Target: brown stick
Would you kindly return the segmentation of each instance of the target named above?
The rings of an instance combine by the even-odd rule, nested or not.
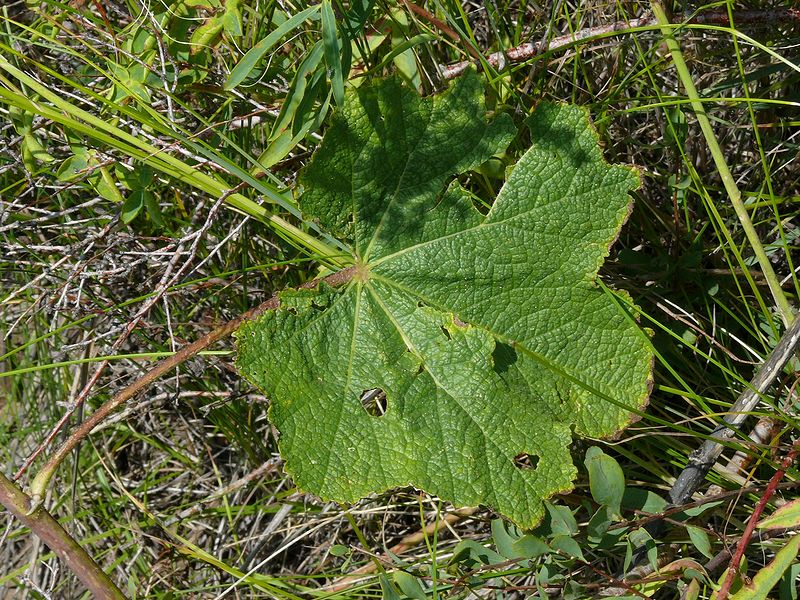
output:
[[[123,332],[110,347],[112,352],[118,351],[153,306],[160,301],[170,284],[180,279],[190,264],[198,243],[206,230],[210,227],[216,213],[228,197],[237,192],[244,186],[245,181],[226,191],[215,203],[211,209],[205,223],[193,236],[194,240],[187,261],[173,274],[173,270],[176,266],[181,255],[181,249],[187,238],[183,238],[178,244],[175,253],[154,293],[126,326]],[[59,421],[39,445],[28,457],[14,476],[14,481],[18,480],[36,459],[53,441],[65,426],[76,410],[80,409],[110,362],[106,359],[100,362],[96,367],[92,375],[74,399]]]
[[[475,60],[480,61],[482,57],[474,47],[457,32],[423,8],[408,0],[400,0],[409,10],[427,21],[453,40],[458,43],[464,43],[468,52]]]
[[[58,450],[49,457],[47,462],[37,474],[30,486],[33,505],[33,509],[37,508],[41,502],[45,491],[57,467],[82,440],[89,435],[92,430],[119,407],[159,378],[212,344],[230,335],[246,320],[251,319],[269,310],[276,310],[280,304],[277,293],[264,303],[231,320],[192,343],[184,347],[173,355],[162,360],[141,377],[130,384],[101,406],[88,418],[76,428]],[[302,285],[301,288],[311,288],[323,281],[333,286],[339,286],[351,280],[357,267],[352,266],[332,274],[321,280],[317,279]]]
[[[528,42],[507,50],[493,53],[485,58],[486,62],[500,71],[509,63],[521,63],[543,53],[576,43],[588,38],[617,33],[628,33],[632,28],[656,26],[656,19],[651,14],[642,17],[624,21],[618,21],[612,24],[582,29],[570,34],[539,42]],[[741,11],[734,14],[734,23],[774,25],[775,23],[800,22],[800,9],[777,9],[762,11]],[[703,14],[686,17],[683,23],[697,25],[717,25],[728,26],[730,22],[727,11],[713,11]],[[468,60],[452,64],[442,68],[441,77],[446,80],[453,79],[462,73],[474,63]]]
[[[15,516],[48,546],[69,568],[96,598],[102,600],[124,600],[125,596],[109,577],[78,542],[64,529],[56,519],[41,507],[36,508],[32,507],[31,498],[23,492],[0,471],[0,502],[9,512]]]
[[[669,493],[670,502],[675,505],[685,504],[699,487],[723,450],[723,444],[736,436],[738,428],[750,414],[785,366],[794,355],[800,344],[800,317],[796,317],[773,350],[757,371],[751,382],[741,393],[723,420],[724,424],[719,425],[703,443],[690,456],[686,466],[676,479]]]

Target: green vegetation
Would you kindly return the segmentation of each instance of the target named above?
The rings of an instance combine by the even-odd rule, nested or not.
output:
[[[607,163],[635,165],[642,177],[630,215],[591,289],[617,329],[605,360],[631,380],[629,396],[598,385],[608,402],[595,404],[572,442],[550,422],[530,435],[558,447],[566,480],[577,477],[574,491],[545,501],[543,522],[522,530],[484,507],[455,510],[446,500],[493,505],[527,527],[535,518],[522,505],[450,493],[406,472],[328,496],[351,500],[372,489],[413,482],[442,498],[401,486],[350,504],[328,503],[294,486],[277,452],[277,433],[266,418],[270,400],[236,374],[231,339],[188,361],[131,400],[69,455],[41,500],[129,597],[229,597],[454,598],[483,596],[711,598],[755,508],[767,516],[796,495],[798,474],[789,451],[797,434],[797,358],[780,368],[689,504],[669,507],[670,489],[692,453],[712,432],[787,330],[800,299],[797,146],[798,14],[786,9],[761,14],[716,4],[689,15],[649,15],[650,5],[488,3],[333,1],[303,5],[256,0],[59,1],[6,3],[0,10],[0,462],[10,477],[67,416],[45,456],[76,426],[154,362],[279,292],[346,268],[365,269],[393,282],[414,278],[387,259],[414,236],[435,239],[525,201],[527,170],[548,169],[535,155],[550,149],[526,124],[562,112],[590,155],[596,145],[582,114],[589,112]],[[496,132],[479,152],[449,130],[440,132],[450,173],[430,187],[439,204],[422,208],[409,190],[401,221],[430,225],[417,232],[395,225],[391,237],[370,236],[370,219],[350,230],[340,191],[354,181],[331,181],[324,161],[365,150],[341,134],[351,98],[382,88],[397,102],[415,88],[427,96],[442,91],[461,60],[474,63],[484,80],[468,72],[453,85],[469,91],[456,124]],[[557,266],[560,252],[584,289],[625,217],[631,170],[614,168],[623,180],[614,198],[600,193],[578,215],[563,207],[552,246],[522,245],[498,235],[460,246],[476,266],[519,251],[538,264]],[[303,384],[325,399],[345,357],[304,346],[308,373],[288,372],[301,351],[283,340],[284,326],[325,305],[332,293],[356,303],[356,285],[344,292],[300,290],[285,295],[284,309],[261,318],[282,324],[268,333],[286,392],[276,390],[272,412],[280,429],[280,405]],[[0,589],[32,597],[81,597],[82,587],[20,522],[4,512]],[[743,548],[751,583],[732,578],[734,597],[797,598],[796,516],[786,509]],[[445,285],[448,271],[465,263],[425,255],[413,262],[437,276],[442,299],[416,310],[453,345],[464,343],[453,370],[468,383],[488,343],[482,329],[462,326],[462,299]],[[600,440],[621,425],[641,400],[642,362],[650,351],[655,357],[651,400],[640,420],[613,440]],[[387,392],[389,410],[406,365],[397,356],[394,379],[359,381],[355,394],[375,388]],[[308,489],[307,458],[291,449],[288,467]],[[389,181],[395,174],[390,156],[363,166]],[[529,448],[519,448],[519,471],[546,463]],[[490,54],[526,43],[538,44],[538,52],[521,49],[502,64]],[[486,294],[487,314],[501,299],[474,280],[466,294]],[[431,466],[452,458],[438,439],[428,449]],[[348,320],[334,319],[324,339],[340,341]],[[366,341],[356,348],[365,373],[376,350]],[[469,215],[436,220],[443,210],[472,203]],[[607,368],[588,352],[579,375]],[[441,468],[437,476],[465,479],[469,470]],[[39,458],[19,478],[26,485],[44,462]],[[566,332],[552,332],[567,344],[586,331]],[[525,379],[525,360],[512,367],[516,383]],[[575,291],[559,314],[578,312]],[[553,188],[564,205],[580,194]],[[514,423],[506,442],[526,434],[522,424]],[[632,368],[622,358],[632,344],[638,348]],[[310,435],[317,408],[299,424]],[[535,496],[544,495],[569,486],[561,479]],[[244,346],[239,361],[253,363],[253,347]],[[577,240],[594,248],[594,255],[575,252]],[[512,303],[522,323],[527,299]],[[330,445],[325,451],[339,462],[348,458]],[[496,125],[487,126],[483,97]],[[377,469],[378,451],[365,457]]]

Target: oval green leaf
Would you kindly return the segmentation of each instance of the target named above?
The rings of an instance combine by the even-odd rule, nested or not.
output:
[[[584,463],[589,474],[590,490],[595,501],[609,509],[612,516],[616,517],[620,516],[620,508],[625,489],[625,478],[621,467],[613,457],[607,455],[596,445],[587,450]]]

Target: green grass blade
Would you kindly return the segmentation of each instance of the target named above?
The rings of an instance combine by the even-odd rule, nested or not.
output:
[[[780,285],[779,281],[766,254],[748,213],[741,199],[741,194],[725,159],[703,105],[699,100],[700,96],[694,84],[668,20],[660,4],[653,2],[653,10],[661,27],[664,38],[670,51],[681,81],[691,101],[692,106],[727,193],[770,288],[773,298],[786,326],[790,325],[794,319],[794,312]]]
[[[341,55],[335,16],[332,7],[330,0],[323,0],[322,7],[322,28],[326,62],[336,104],[342,106],[344,99],[344,88]]]
[[[232,90],[244,81],[264,55],[272,49],[276,43],[291,31],[319,11],[321,6],[317,5],[306,9],[288,19],[265,38],[252,47],[236,65],[231,72],[225,86],[225,90]]]

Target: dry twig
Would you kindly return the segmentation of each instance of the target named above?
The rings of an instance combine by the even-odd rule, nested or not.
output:
[[[652,14],[629,20],[619,21],[606,25],[582,29],[575,32],[539,42],[528,42],[504,51],[492,53],[485,58],[486,63],[501,71],[510,63],[520,63],[547,52],[591,38],[618,33],[629,33],[636,28],[656,27],[656,19]],[[734,14],[735,24],[745,24],[773,25],[777,23],[800,22],[800,9],[789,8],[763,11],[741,11]],[[684,24],[730,25],[727,11],[712,11],[704,14],[685,16]],[[453,79],[463,73],[474,62],[466,60],[443,67],[441,71],[442,78],[446,80]]]

